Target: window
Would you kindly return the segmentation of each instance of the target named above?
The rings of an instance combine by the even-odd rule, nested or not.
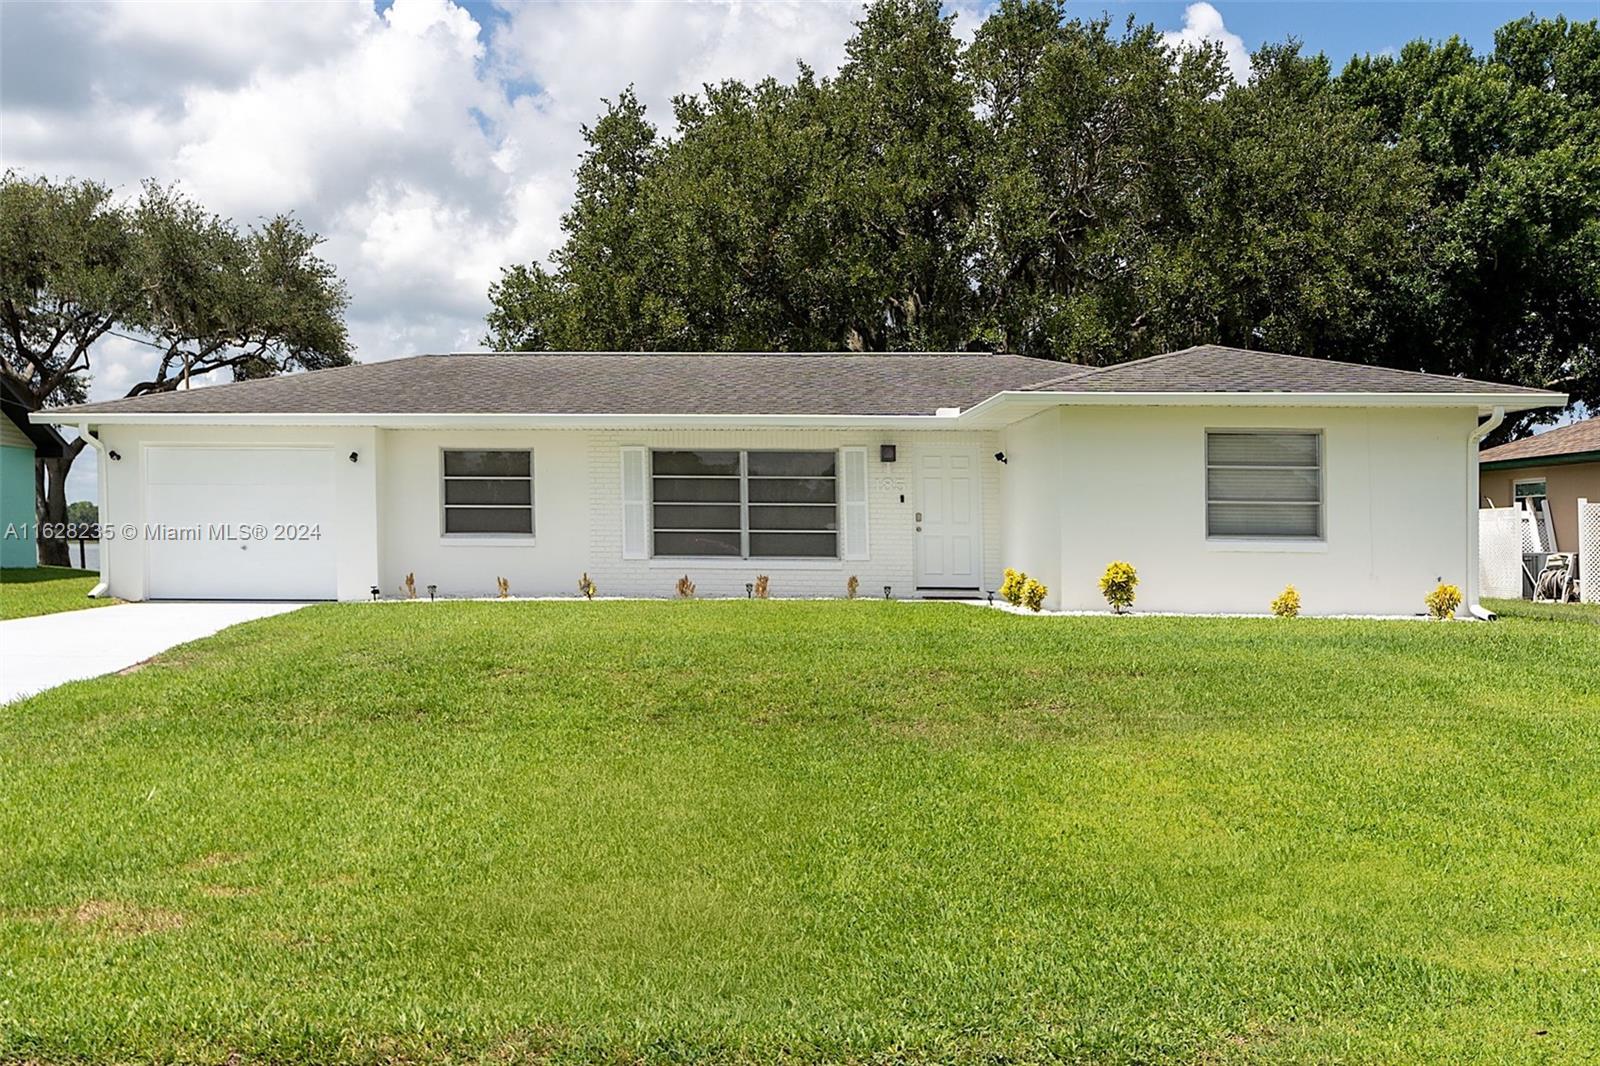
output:
[[[1545,478],[1516,480],[1513,484],[1513,506],[1519,505],[1525,501],[1536,508],[1539,500],[1547,498],[1547,482]]]
[[[1206,445],[1206,528],[1208,537],[1316,539],[1322,537],[1322,438],[1319,432],[1269,431],[1208,431]]]
[[[443,485],[443,533],[448,536],[507,536],[530,537],[534,534],[533,508],[533,468],[531,451],[446,450],[442,453]]]
[[[838,558],[838,454],[833,451],[715,451],[656,451],[651,454],[651,504],[653,553],[658,556],[721,556],[757,558]]]

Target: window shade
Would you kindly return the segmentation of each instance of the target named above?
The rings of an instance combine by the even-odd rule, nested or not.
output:
[[[1208,537],[1287,538],[1314,539],[1323,535],[1321,433],[1288,431],[1215,431],[1207,433],[1206,508]]]
[[[447,536],[532,536],[534,532],[534,509],[532,452],[527,450],[445,450],[442,454],[442,533]]]

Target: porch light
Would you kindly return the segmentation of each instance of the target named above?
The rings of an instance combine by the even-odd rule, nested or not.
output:
[[[892,444],[882,444],[880,447],[880,461],[883,463],[892,463],[896,462],[897,452],[896,445]]]

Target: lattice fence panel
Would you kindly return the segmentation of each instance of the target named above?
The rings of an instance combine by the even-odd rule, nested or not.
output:
[[[1517,510],[1509,508],[1484,508],[1479,511],[1479,592],[1483,597],[1516,599],[1522,596],[1522,518]]]
[[[1582,590],[1582,601],[1589,603],[1600,603],[1600,502],[1590,502],[1580,499],[1578,506],[1579,571]]]

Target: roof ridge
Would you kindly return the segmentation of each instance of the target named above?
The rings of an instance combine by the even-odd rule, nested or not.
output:
[[[1109,371],[1157,361],[1188,353],[1207,346],[1201,345],[1177,350],[1096,367],[1085,364],[1069,364],[1081,368],[1081,373],[1061,375],[1029,387],[1027,391],[1039,391],[1050,385],[1068,381],[1075,381]]]
[[[1033,358],[1010,353],[987,351],[831,351],[820,350],[800,351],[732,351],[710,350],[682,351],[614,350],[517,351],[508,350],[469,351],[422,353],[415,357],[438,358],[479,357],[593,357],[638,358],[669,357],[702,358],[756,357],[765,358],[963,358],[978,359],[1001,358]]]

